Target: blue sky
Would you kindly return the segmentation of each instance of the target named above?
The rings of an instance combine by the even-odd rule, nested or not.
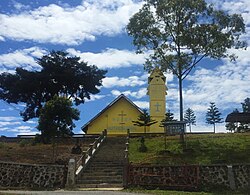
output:
[[[130,17],[139,10],[142,4],[140,1],[124,0],[88,0],[84,1],[76,0],[67,1],[63,0],[0,0],[0,73],[7,72],[14,73],[16,67],[22,67],[29,70],[39,70],[36,60],[52,50],[63,50],[68,52],[72,55],[80,56],[82,60],[86,61],[90,64],[96,64],[99,68],[109,70],[98,95],[93,95],[91,99],[77,108],[81,111],[81,119],[76,124],[75,133],[81,133],[80,127],[93,117],[109,103],[120,94],[123,93],[141,108],[148,108],[148,99],[146,92],[148,75],[143,68],[143,64],[148,54],[135,55],[135,49],[132,43],[132,39],[126,34],[125,27]],[[241,103],[245,98],[250,97],[250,47],[245,50],[229,50],[238,56],[237,61],[233,63],[226,59],[218,61],[207,59],[203,60],[195,70],[184,80],[184,109],[193,108],[197,117],[197,124],[193,131],[213,131],[212,126],[205,123],[205,115],[210,102],[215,102],[225,120],[226,115],[236,108],[241,109]],[[33,134],[38,132],[36,129],[37,121],[33,119],[24,123],[18,113],[24,108],[24,104],[10,105],[0,100],[0,135],[13,136],[20,134]],[[250,0],[209,0],[208,3],[212,3],[217,7],[232,13],[241,13],[246,25],[246,33],[242,38],[250,44],[250,12]],[[171,74],[166,74],[168,91],[166,107],[175,113],[175,117],[178,118],[179,103],[178,98],[178,86],[175,77]],[[217,132],[225,132],[225,122],[217,125]]]

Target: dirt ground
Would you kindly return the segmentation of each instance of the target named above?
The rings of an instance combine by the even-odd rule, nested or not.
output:
[[[52,144],[33,143],[29,140],[24,140],[26,141],[20,140],[22,141],[12,143],[4,142],[0,142],[0,161],[11,162],[21,163],[44,164],[66,164],[70,158],[75,158],[76,160],[80,158],[80,154],[71,154],[72,147],[73,148],[76,144],[76,142],[74,141],[64,143],[62,140],[61,143],[56,143],[54,149]],[[94,140],[88,140],[78,143],[81,147],[82,151],[86,151],[90,143],[94,142]]]

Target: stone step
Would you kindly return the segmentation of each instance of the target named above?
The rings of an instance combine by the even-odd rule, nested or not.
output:
[[[93,160],[90,164],[90,166],[88,167],[95,166],[106,166],[110,165],[112,167],[116,166],[120,167],[124,165],[125,164],[121,161],[119,162],[115,161],[117,162],[103,161],[97,161]]]
[[[125,165],[118,165],[120,166],[116,165],[105,165],[107,166],[103,165],[92,165],[88,167],[84,170],[88,171],[86,170],[91,170],[95,171],[98,170],[96,171],[101,170],[108,170],[110,171],[123,170],[124,166]]]
[[[123,161],[118,161],[114,162],[110,161],[101,161],[97,160],[99,161],[94,160],[93,162],[92,160],[92,164],[95,165],[107,165],[118,166],[122,166],[124,164]]]
[[[122,181],[123,178],[122,175],[111,175],[113,176],[107,175],[98,175],[100,176],[92,175],[84,175],[79,179],[81,180],[85,180],[83,181],[87,180],[92,181],[98,180],[105,181],[103,180],[107,181],[111,181],[114,180],[112,181],[116,180],[115,181],[119,180],[117,181]]]
[[[101,183],[99,184],[76,184],[76,188],[81,188],[79,189],[84,188],[123,188],[123,184],[121,183],[114,184],[106,183]]]
[[[82,172],[82,174],[87,173],[91,173],[93,174],[95,172],[112,173],[115,173],[124,171],[123,170],[123,167],[112,168],[112,169],[105,167],[101,168],[103,167],[92,167],[88,169],[87,169]]]
[[[123,182],[123,180],[121,179],[114,179],[109,178],[105,179],[89,179],[87,180],[83,179],[83,180],[81,179],[77,180],[77,184],[100,184],[104,183],[115,184],[119,184]]]
[[[100,173],[95,173],[91,174],[91,173],[82,174],[79,178],[80,179],[87,179],[85,178],[90,177],[94,178],[93,177],[97,178],[104,177],[119,177],[117,176],[122,177],[123,174],[121,173],[102,173],[98,172]]]
[[[123,177],[124,161],[125,151],[124,153],[125,148],[126,138],[108,137],[100,148],[95,155],[87,168],[78,176],[77,183],[77,187],[81,187],[84,188],[88,187],[92,188],[109,187],[123,187]]]

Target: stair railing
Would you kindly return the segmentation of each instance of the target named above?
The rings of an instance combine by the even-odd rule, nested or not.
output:
[[[126,144],[125,149],[124,163],[123,176],[123,186],[126,188],[128,185],[128,180],[129,164],[129,141],[130,135],[130,131],[128,128],[127,133],[126,141],[125,146]]]
[[[76,163],[76,176],[87,166],[91,159],[102,144],[106,138],[107,136],[107,130],[105,129],[99,137],[95,139],[94,143],[89,144],[89,149],[88,147],[87,151],[83,151],[83,153],[79,160]]]

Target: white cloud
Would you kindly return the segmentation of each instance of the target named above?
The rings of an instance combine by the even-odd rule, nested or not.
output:
[[[133,101],[133,103],[135,103],[139,108],[144,109],[149,109],[149,102],[147,101]]]
[[[30,6],[22,4],[18,2],[14,1],[14,6],[16,10],[21,11],[27,10],[30,9]]]
[[[100,95],[96,94],[96,95],[91,94],[90,97],[89,101],[88,99],[84,100],[87,102],[98,100],[103,98],[107,96],[104,95]]]
[[[0,55],[0,73],[3,72],[13,72],[17,67],[21,67],[28,70],[39,69],[40,69],[40,66],[36,63],[36,59],[34,58],[39,58],[43,56],[43,55],[47,53],[46,51],[37,47],[32,47],[30,48],[21,50],[17,50],[11,53],[3,54]]]
[[[33,10],[21,12],[20,14],[13,14],[9,15],[5,14],[0,14],[1,21],[0,26],[0,36],[11,39],[18,40],[30,40],[42,43],[48,43],[74,45],[79,44],[86,40],[95,40],[95,37],[99,35],[106,35],[111,36],[123,32],[124,28],[132,14],[138,11],[141,6],[141,2],[134,2],[131,0],[125,0],[121,1],[83,1],[83,4],[75,7],[61,6],[54,4],[37,8]],[[15,4],[18,9],[23,6],[22,4]]]
[[[210,70],[203,68],[198,69],[200,70],[195,71],[193,75],[189,76],[187,79],[193,82],[187,89],[184,89],[184,97],[186,104],[197,104],[204,105],[208,102],[214,102],[218,105],[224,109],[227,109],[229,104],[233,103],[238,104],[244,100],[245,98],[249,96],[250,92],[250,69],[249,62],[242,63],[242,59],[233,63],[225,60],[225,64],[218,66],[215,70]]]
[[[199,125],[192,125],[192,132],[211,132],[212,134],[213,130],[213,125],[208,125],[203,124]],[[216,131],[214,132],[219,133],[226,133],[227,131],[225,127],[225,124],[216,124]],[[186,128],[187,132],[189,132],[189,127]]]
[[[102,86],[106,88],[119,87],[127,87],[127,86],[131,87],[140,86],[146,84],[146,81],[140,77],[136,76],[131,76],[127,78],[112,77],[108,77],[104,78],[102,84],[104,85]]]
[[[19,125],[22,123],[20,122],[16,122],[10,121],[12,122],[8,121],[0,121],[0,128],[7,126],[14,125]]]
[[[147,58],[147,54],[136,54],[135,51],[121,50],[110,48],[108,48],[100,53],[85,52],[81,52],[76,50],[72,48],[71,48],[66,51],[72,55],[81,57],[82,60],[94,65],[95,65],[102,69],[118,68],[123,67],[128,67],[135,64],[142,65],[145,61],[146,56]]]
[[[2,36],[0,36],[0,41],[5,41],[5,38]]]
[[[117,96],[121,95],[119,94],[124,94],[125,96],[129,96],[133,97],[137,99],[139,99],[146,96],[147,94],[147,88],[142,88],[137,91],[133,92],[129,90],[123,91],[122,92],[118,90],[113,90],[111,91],[112,95]]]
[[[8,122],[15,121],[21,119],[18,117],[7,116],[3,117],[0,117],[0,121],[4,121]]]

